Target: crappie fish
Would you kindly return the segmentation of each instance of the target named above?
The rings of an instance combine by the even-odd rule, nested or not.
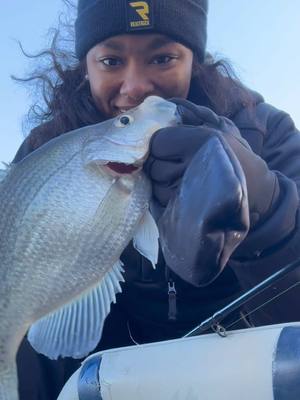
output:
[[[147,155],[150,139],[154,132],[161,128],[178,124],[175,104],[151,95],[138,107],[105,122],[76,130],[55,138],[0,174],[0,371],[0,400],[18,400],[15,358],[18,346],[29,328],[28,338],[35,349],[51,358],[70,356],[80,358],[92,351],[101,337],[103,324],[117,293],[121,291],[122,271],[121,254],[132,238],[135,247],[155,265],[158,252],[158,230],[148,208],[151,195],[151,185],[141,168]]]

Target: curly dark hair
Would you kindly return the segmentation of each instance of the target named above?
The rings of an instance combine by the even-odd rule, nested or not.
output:
[[[104,119],[100,112],[95,105],[90,91],[89,82],[85,79],[86,71],[86,60],[78,60],[72,50],[74,46],[74,18],[66,20],[60,19],[59,28],[52,30],[52,40],[49,48],[35,55],[29,55],[23,50],[25,55],[39,61],[38,66],[27,78],[13,78],[22,82],[33,83],[38,90],[38,95],[28,114],[28,121],[42,127],[47,126],[51,121],[51,133],[43,140],[37,140],[35,147],[55,136],[80,127],[99,122]],[[224,60],[214,60],[212,56],[208,54],[203,64],[194,60],[193,72],[188,99],[195,103],[209,107],[218,114],[229,117],[242,105],[251,109],[253,98],[242,84],[235,74],[229,62]],[[74,10],[75,6],[70,0],[64,0],[68,7]],[[44,132],[41,128],[40,136]]]

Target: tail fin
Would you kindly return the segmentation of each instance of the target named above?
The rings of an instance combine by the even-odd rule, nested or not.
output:
[[[16,364],[14,361],[13,364],[10,364],[10,367],[5,369],[6,370],[0,370],[0,400],[17,400],[19,399],[18,392],[18,384],[17,369]]]

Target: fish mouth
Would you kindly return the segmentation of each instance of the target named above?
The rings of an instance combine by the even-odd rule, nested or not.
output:
[[[135,165],[131,164],[127,164],[116,162],[108,162],[106,165],[108,168],[115,172],[119,174],[130,174],[135,171],[139,169],[139,167]]]

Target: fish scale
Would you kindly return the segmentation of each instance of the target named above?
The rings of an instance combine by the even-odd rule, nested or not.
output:
[[[155,265],[158,254],[158,231],[155,223],[149,212],[149,203],[151,196],[151,185],[141,168],[146,157],[151,137],[156,130],[179,123],[175,105],[158,97],[153,96],[148,98],[138,107],[127,112],[130,116],[130,124],[125,126],[120,123],[120,117],[70,132],[55,138],[0,174],[0,390],[0,400],[18,400],[15,358],[18,346],[29,327],[28,338],[36,350],[52,358],[60,356],[82,357],[94,349],[100,339],[104,321],[117,294],[121,291],[122,267],[119,257],[132,238],[136,248]],[[135,165],[124,174],[109,169],[108,163]]]

